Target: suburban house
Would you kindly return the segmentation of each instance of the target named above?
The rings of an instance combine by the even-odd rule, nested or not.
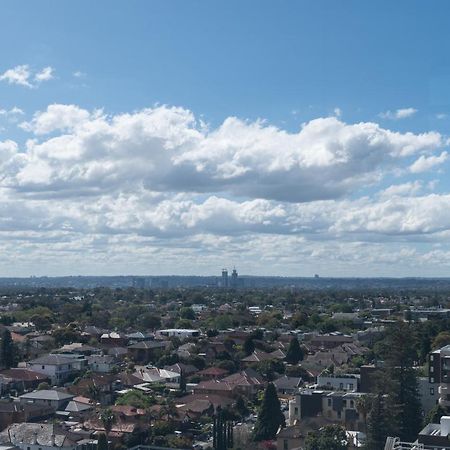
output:
[[[158,330],[155,334],[155,338],[159,339],[163,339],[171,337],[176,337],[182,340],[193,337],[199,337],[201,334],[200,330],[194,329],[164,329]]]
[[[114,357],[109,355],[93,355],[87,357],[87,363],[89,368],[94,372],[106,373],[110,373],[113,369],[117,367]]]
[[[155,362],[161,355],[170,343],[167,341],[141,341],[127,347],[129,356],[135,361],[142,363]]]
[[[2,380],[2,386],[7,385],[9,389],[14,389],[22,393],[24,390],[35,389],[43,382],[50,383],[50,379],[47,375],[24,368],[13,368],[0,371],[0,376]]]
[[[41,390],[35,391],[28,393],[22,394],[19,398],[20,404],[26,404],[47,405],[51,407],[56,411],[57,410],[64,409],[67,405],[74,397],[74,395],[64,392],[59,391],[55,389],[51,389],[49,390]]]
[[[148,367],[136,366],[136,370],[133,375],[141,379],[143,383],[161,383],[171,385],[178,388],[180,382],[181,376],[179,373],[172,371],[164,369],[160,369],[155,367]]]
[[[302,383],[302,377],[290,377],[285,375],[273,381],[273,383],[276,389],[278,394],[285,395],[292,395],[298,392],[299,388]]]
[[[83,358],[77,358],[54,354],[49,354],[30,361],[27,363],[27,367],[31,370],[46,375],[50,379],[52,384],[62,384],[82,371],[86,366],[86,360]]]

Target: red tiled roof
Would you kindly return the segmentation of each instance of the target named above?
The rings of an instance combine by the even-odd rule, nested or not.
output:
[[[227,370],[216,367],[212,367],[205,369],[198,372],[197,375],[202,376],[202,375],[211,376],[219,376],[227,374],[228,372]]]

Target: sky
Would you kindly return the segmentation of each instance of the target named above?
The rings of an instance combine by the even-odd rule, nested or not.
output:
[[[219,274],[222,268],[236,266],[239,273],[250,275],[388,277],[450,276],[450,37],[448,1],[382,0],[375,2],[319,0],[226,0],[142,0],[116,1],[3,0],[0,7],[0,276]]]

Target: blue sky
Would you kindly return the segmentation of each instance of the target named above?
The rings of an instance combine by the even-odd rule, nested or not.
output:
[[[409,275],[446,276],[450,265],[450,207],[447,143],[450,133],[450,30],[447,22],[450,6],[447,1],[341,1],[127,1],[2,1],[0,23],[0,248],[5,259],[0,264],[0,275],[209,273],[234,264],[244,273],[308,276],[317,273],[333,276]]]

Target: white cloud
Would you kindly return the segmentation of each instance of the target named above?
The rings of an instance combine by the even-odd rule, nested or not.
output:
[[[53,74],[54,70],[52,67],[48,66],[39,71],[35,71],[30,68],[30,66],[25,64],[26,65],[19,65],[13,68],[7,70],[0,75],[0,81],[5,81],[10,84],[14,84],[30,88],[38,87],[36,86],[42,82],[48,81],[54,78]]]
[[[398,120],[407,118],[411,117],[416,114],[419,110],[409,107],[411,108],[404,108],[393,111],[388,110],[388,111],[380,113],[379,115],[381,118],[393,120]]]
[[[419,173],[431,170],[435,167],[442,164],[447,161],[448,157],[448,152],[444,151],[438,156],[434,155],[430,156],[426,156],[422,155],[410,166],[410,171],[413,173]]]
[[[24,122],[20,125],[24,130],[32,132],[37,135],[49,134],[55,131],[73,131],[78,126],[87,121],[91,118],[91,114],[87,111],[80,108],[74,105],[62,105],[54,104],[48,106],[46,112],[38,112],[34,114],[33,119],[29,122]]]
[[[74,267],[83,267],[86,272],[110,270],[133,272],[145,263],[145,271],[179,272],[189,266],[210,273],[219,259],[245,263],[261,274],[266,264],[272,273],[311,274],[327,267],[331,270],[367,270],[366,274],[374,274],[388,265],[391,271],[409,265],[404,261],[414,259],[411,270],[429,270],[432,256],[443,266],[450,264],[450,194],[428,193],[437,186],[415,178],[408,169],[413,155],[423,166],[448,157],[438,149],[446,145],[445,138],[434,132],[419,134],[393,132],[374,123],[347,124],[336,117],[320,118],[306,123],[295,133],[260,122],[243,121],[231,116],[216,128],[206,128],[188,109],[162,106],[125,114],[109,115],[102,111],[88,111],[76,105],[55,104],[36,114],[21,126],[31,134],[25,146],[8,139],[0,142],[0,249],[4,266],[14,264],[55,273],[73,273]],[[376,190],[380,180],[391,185],[384,190],[362,196],[360,189]],[[399,180],[391,173],[397,169],[411,178]],[[428,248],[435,243],[444,243],[439,250]]]
[[[6,81],[10,84],[15,84],[31,88],[32,86],[29,80],[31,75],[30,69],[28,65],[20,65],[13,68],[7,70],[0,75],[0,81]]]
[[[35,74],[34,79],[35,81],[39,83],[44,81],[48,81],[54,78],[54,70],[52,67],[48,66]]]
[[[15,116],[17,117],[18,116],[24,115],[24,111],[18,107],[16,106],[15,106],[10,109],[1,109],[0,107],[0,116],[8,117]]]
[[[86,77],[86,73],[81,71],[76,71],[72,73],[75,78],[84,78]]]
[[[417,194],[422,191],[423,187],[423,182],[416,180],[414,181],[390,186],[384,190],[380,192],[381,196],[389,198],[393,196],[412,196]]]
[[[50,105],[45,112],[36,113],[30,122],[23,123],[22,127],[38,136],[59,132],[55,136],[41,140],[30,140],[21,168],[14,180],[22,189],[56,191],[60,194],[75,189],[102,190],[121,189],[132,184],[145,186],[149,191],[172,192],[226,192],[232,195],[297,202],[341,197],[377,180],[398,164],[403,157],[426,151],[432,151],[443,145],[441,135],[432,132],[420,134],[392,132],[374,123],[347,124],[334,117],[313,120],[305,124],[296,134],[259,122],[246,122],[230,116],[216,129],[208,130],[201,126],[190,111],[182,108],[158,107],[110,117],[98,111],[89,112],[74,105]]]

